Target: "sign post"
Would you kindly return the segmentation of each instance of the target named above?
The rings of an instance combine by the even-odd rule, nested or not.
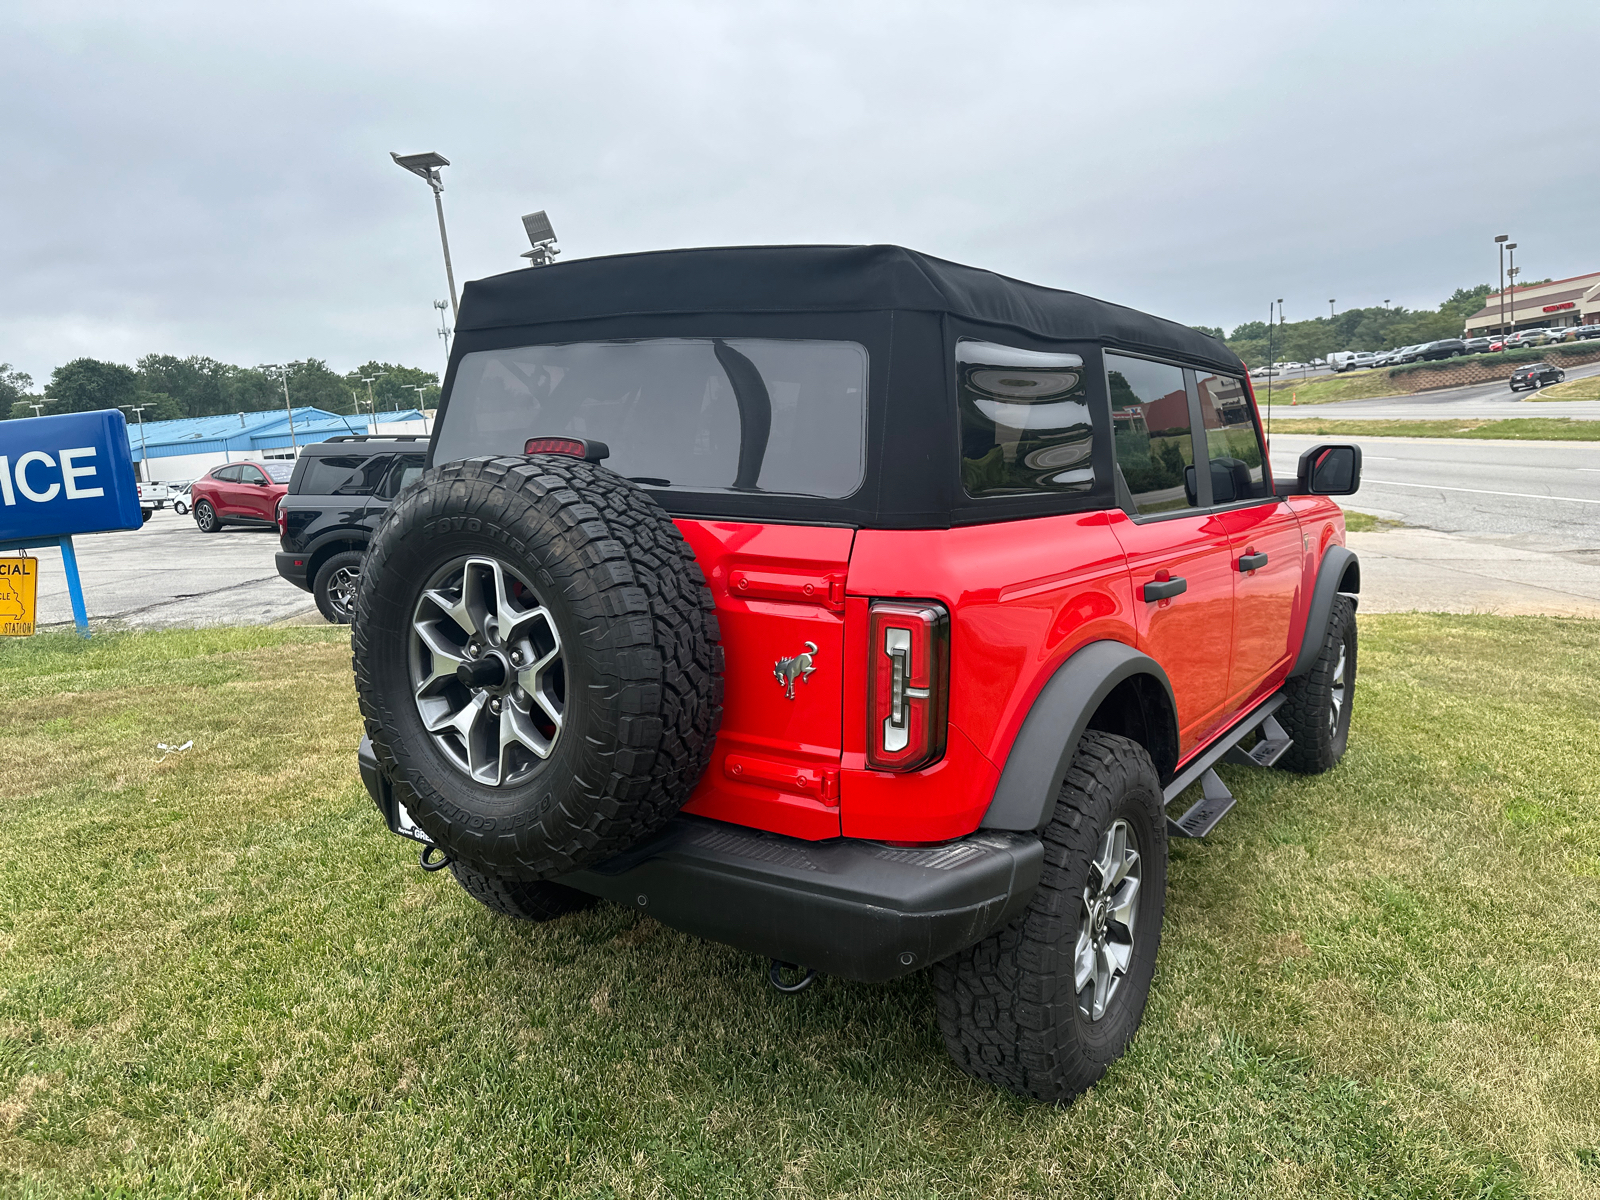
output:
[[[143,520],[124,417],[119,410],[107,410],[0,422],[0,553],[54,545],[61,553],[76,626],[81,636],[89,636],[87,612],[72,538],[74,534],[140,528]],[[16,637],[33,633],[37,559],[0,560],[0,632]],[[23,607],[15,585],[27,578],[26,620],[8,617],[6,596],[17,595],[16,607]],[[34,564],[12,575],[11,563]]]

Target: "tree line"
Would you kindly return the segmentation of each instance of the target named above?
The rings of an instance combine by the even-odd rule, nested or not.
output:
[[[135,367],[83,357],[53,369],[49,383],[35,394],[32,377],[0,362],[0,419],[143,406],[142,420],[151,421],[278,409],[285,406],[284,383],[279,372],[260,367],[241,367],[202,356],[151,354],[139,359]],[[440,393],[438,374],[421,369],[371,361],[346,376],[336,373],[322,360],[310,359],[290,366],[287,382],[289,402],[296,408],[309,406],[349,416],[368,410],[368,385],[360,377],[372,377],[371,398],[378,411],[436,407]]]
[[[1434,311],[1382,306],[1348,309],[1333,316],[1287,322],[1272,329],[1271,359],[1277,361],[1307,361],[1337,351],[1373,351],[1461,336],[1466,318],[1480,310],[1494,289],[1486,283],[1472,288],[1459,288]],[[1222,328],[1197,326],[1199,330],[1222,340],[1248,364],[1254,366],[1268,363],[1268,326],[1264,320],[1240,324],[1227,334]],[[1531,281],[1521,287],[1539,286]]]

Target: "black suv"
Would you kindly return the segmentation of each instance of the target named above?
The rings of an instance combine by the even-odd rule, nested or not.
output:
[[[422,473],[428,440],[422,435],[347,435],[305,447],[298,461],[276,516],[283,550],[275,556],[279,574],[294,585],[312,593],[321,612],[332,623],[348,623],[367,545],[389,502]]]
[[[1510,377],[1509,383],[1510,389],[1514,392],[1527,388],[1535,389],[1564,380],[1566,372],[1548,363],[1540,362],[1517,368]]]
[[[1416,359],[1422,361],[1439,360],[1467,354],[1466,342],[1459,338],[1449,338],[1426,343],[1417,350]]]

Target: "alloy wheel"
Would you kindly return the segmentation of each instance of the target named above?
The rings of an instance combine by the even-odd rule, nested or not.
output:
[[[416,603],[412,620],[411,681],[419,715],[438,748],[459,769],[478,782],[495,788],[522,783],[553,750],[564,723],[566,686],[561,640],[553,618],[530,586],[499,561],[485,556],[455,560],[434,574]]]
[[[328,597],[331,605],[340,616],[348,621],[354,613],[356,594],[360,577],[360,570],[356,567],[341,567],[334,572],[330,578],[328,588]]]
[[[1341,641],[1331,684],[1329,715],[1330,730],[1336,737],[1347,696],[1347,645]]]
[[[1075,952],[1075,986],[1081,1015],[1092,1022],[1102,1019],[1132,964],[1142,866],[1136,838],[1127,820],[1116,820],[1102,837],[1082,895],[1080,926]]]

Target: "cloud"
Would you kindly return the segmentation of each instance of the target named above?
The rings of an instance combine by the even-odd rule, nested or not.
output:
[[[1593,123],[1579,118],[1600,11],[1568,6],[1546,20],[1502,21],[1491,6],[1452,4],[856,3],[339,4],[11,6],[0,18],[0,113],[10,153],[4,190],[0,356],[45,379],[54,365],[81,354],[131,361],[143,352],[202,353],[243,363],[315,356],[341,366],[375,358],[432,365],[442,358],[431,301],[446,294],[428,189],[390,163],[387,152],[436,149],[450,157],[445,198],[459,280],[519,267],[521,213],[547,208],[567,258],[670,246],[751,242],[893,242],[1197,323],[1235,325],[1281,294],[1290,317],[1383,300],[1428,305],[1493,273],[1493,233],[1512,232],[1530,278],[1600,269],[1600,236],[1588,216],[1600,166]]]

